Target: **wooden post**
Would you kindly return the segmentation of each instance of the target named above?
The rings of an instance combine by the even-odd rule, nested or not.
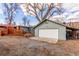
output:
[[[20,30],[20,28],[21,27],[17,26],[17,30]]]
[[[76,33],[76,40],[77,38],[77,31],[75,31]]]
[[[76,39],[76,35],[74,29],[72,32],[73,39]]]
[[[0,29],[0,36],[2,36],[2,31]]]
[[[77,39],[77,32],[75,30],[73,34],[74,35],[74,39]]]

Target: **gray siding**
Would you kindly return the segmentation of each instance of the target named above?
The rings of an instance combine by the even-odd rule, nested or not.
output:
[[[35,36],[37,36],[38,38],[39,34],[39,29],[43,29],[47,28],[48,30],[48,28],[53,29],[58,29],[58,36],[59,40],[66,40],[66,27],[65,27],[61,25],[56,24],[52,22],[47,21],[43,23],[36,28],[35,29]]]

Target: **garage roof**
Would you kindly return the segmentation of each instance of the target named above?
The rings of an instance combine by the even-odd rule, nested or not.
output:
[[[56,24],[66,27],[68,27],[64,24],[60,23],[50,20],[46,19],[44,20],[40,23],[35,26],[34,29],[46,21],[48,21]]]

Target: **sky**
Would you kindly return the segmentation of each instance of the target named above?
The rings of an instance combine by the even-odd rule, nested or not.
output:
[[[69,19],[76,19],[76,20],[72,20],[72,21],[79,21],[79,3],[62,3],[62,8],[64,8],[65,9],[65,12],[62,14],[65,20],[64,20],[65,22],[69,21]],[[23,11],[26,11],[23,9]],[[55,16],[57,16],[57,14]],[[25,13],[25,12],[24,12]]]
[[[63,6],[66,10],[63,14],[66,18],[67,20],[74,18],[79,19],[79,3],[64,3]],[[66,16],[67,16],[68,17],[66,17]]]
[[[65,12],[62,14],[65,18],[67,20],[72,18],[76,18],[79,19],[79,3],[64,3],[63,2],[62,7],[65,8]],[[19,9],[15,19],[14,21],[15,21],[17,25],[22,25],[23,24],[22,20],[23,16],[27,16],[27,17],[30,21],[31,26],[32,25],[36,25],[38,22],[35,17],[31,16],[27,15],[29,16],[25,15],[25,13],[23,11],[22,7],[21,9]],[[3,8],[1,2],[0,5],[0,23],[5,23],[5,20],[2,8]]]
[[[38,23],[38,21],[37,20],[35,20],[36,18],[32,16],[29,16],[24,14],[23,10],[20,8],[17,13],[17,12],[14,20],[16,22],[17,25],[23,25],[22,18],[25,16],[28,18],[28,20],[30,20],[30,23],[31,25],[34,25]],[[2,7],[2,4],[0,3],[0,22],[1,24],[5,24],[7,22],[5,21],[4,13],[3,13],[3,7]],[[30,19],[31,19],[31,20]]]

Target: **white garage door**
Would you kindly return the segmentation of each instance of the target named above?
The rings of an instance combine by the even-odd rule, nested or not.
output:
[[[58,29],[39,29],[39,37],[52,38],[58,39]]]

